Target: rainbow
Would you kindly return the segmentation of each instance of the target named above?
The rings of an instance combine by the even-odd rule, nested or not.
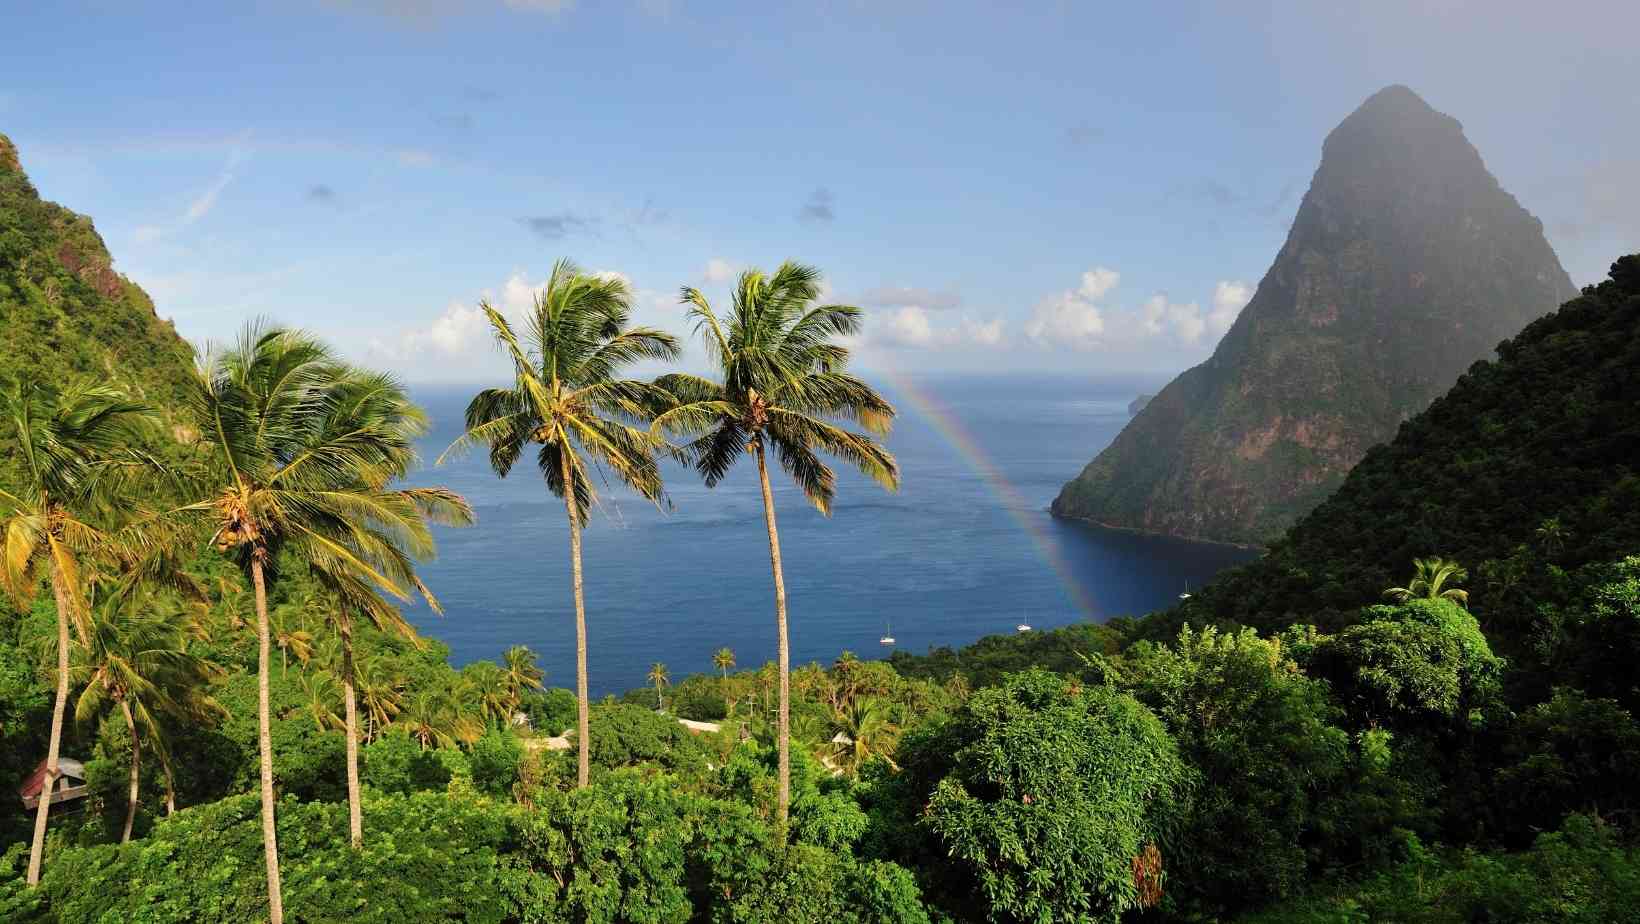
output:
[[[974,469],[1034,547],[1037,554],[1055,575],[1084,619],[1092,619],[1098,611],[1091,596],[1070,567],[1059,546],[1030,514],[1035,507],[1013,486],[990,456],[950,409],[928,390],[900,373],[877,368],[873,371],[881,374],[920,417]]]

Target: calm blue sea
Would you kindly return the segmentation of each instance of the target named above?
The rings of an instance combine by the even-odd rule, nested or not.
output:
[[[1046,511],[1053,497],[1125,424],[1130,399],[1161,384],[1153,379],[965,378],[916,379],[911,387],[935,400],[980,447],[1012,490],[1001,490],[929,420],[913,412],[908,396],[884,389],[902,412],[888,443],[901,464],[903,487],[893,494],[843,471],[832,517],[819,515],[773,472],[790,607],[794,663],[831,660],[846,649],[868,658],[886,653],[878,639],[891,628],[900,648],[920,653],[935,645],[959,646],[1025,622],[1040,629],[1156,609],[1254,553],[1231,547],[1141,536],[1055,520]],[[729,645],[744,668],[775,657],[775,631],[767,545],[755,472],[749,459],[722,486],[708,491],[690,470],[668,468],[671,508],[664,510],[612,487],[583,538],[591,687],[595,696],[643,685],[650,663],[665,662],[674,678],[711,669],[711,652]],[[447,611],[443,618],[419,608],[409,614],[425,633],[449,644],[455,664],[496,656],[518,642],[537,650],[551,685],[574,686],[574,635],[567,531],[562,503],[548,494],[529,454],[506,480],[495,478],[482,451],[417,474],[418,483],[445,485],[467,496],[479,514],[476,527],[440,530],[438,559],[423,574]],[[456,437],[471,388],[418,388],[434,424],[422,451],[429,463]]]

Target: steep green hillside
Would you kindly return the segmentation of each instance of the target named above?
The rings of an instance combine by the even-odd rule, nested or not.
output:
[[[113,269],[113,260],[90,218],[41,198],[22,168],[16,148],[6,136],[0,134],[0,377],[49,375],[55,379],[78,375],[111,379],[163,409],[175,406],[192,365],[192,351],[169,323],[157,317],[152,301],[142,289]]]
[[[1498,184],[1455,119],[1436,111],[1404,86],[1377,92],[1332,132],[1285,244],[1251,300],[1208,360],[1170,382],[1053,502],[1056,515],[1183,536],[1260,544],[1269,541],[1330,494],[1370,447],[1391,437],[1397,426],[1446,390],[1470,362],[1490,356],[1493,345],[1576,293],[1535,218]]]
[[[1500,346],[1498,361],[1476,363],[1448,394],[1401,427],[1393,440],[1370,451],[1333,496],[1297,525],[1259,560],[1218,579],[1174,613],[1197,622],[1222,618],[1270,630],[1300,617],[1335,620],[1409,577],[1414,556],[1441,555],[1468,567],[1471,610],[1494,619],[1516,607],[1516,599],[1544,595],[1557,574],[1591,563],[1613,561],[1640,551],[1640,254],[1613,263],[1609,277]]]

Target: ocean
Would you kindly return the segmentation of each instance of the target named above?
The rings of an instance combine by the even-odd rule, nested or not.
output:
[[[1126,424],[1131,399],[1162,384],[1154,379],[1051,378],[1042,376],[917,378],[895,376],[876,380],[901,413],[887,443],[901,466],[902,487],[893,494],[841,466],[832,517],[815,512],[777,469],[772,471],[789,603],[793,663],[830,662],[845,650],[867,658],[887,655],[879,639],[891,633],[901,650],[921,653],[933,646],[960,646],[1023,623],[1041,629],[1157,610],[1256,552],[1233,547],[1141,535],[1055,519],[1046,510],[1054,495]],[[749,456],[717,489],[707,489],[692,471],[667,464],[668,504],[660,508],[621,488],[600,485],[602,502],[583,538],[591,690],[594,697],[642,686],[651,663],[663,662],[674,679],[710,670],[713,651],[728,645],[741,668],[754,668],[777,654],[772,585],[755,465]],[[549,685],[574,686],[574,629],[567,527],[562,502],[548,492],[529,451],[506,480],[495,477],[482,450],[433,468],[431,464],[459,433],[465,404],[477,387],[414,389],[432,419],[416,484],[442,484],[465,495],[478,513],[476,526],[438,531],[439,556],[422,571],[446,614],[412,606],[407,613],[423,632],[448,644],[454,664],[498,657],[507,646],[524,643],[538,653]]]

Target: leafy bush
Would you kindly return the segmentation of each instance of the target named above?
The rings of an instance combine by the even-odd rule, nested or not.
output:
[[[1302,888],[1318,851],[1317,829],[1328,816],[1324,805],[1350,786],[1354,768],[1349,735],[1336,724],[1341,712],[1330,702],[1326,685],[1303,674],[1277,641],[1261,639],[1250,630],[1221,634],[1210,628],[1196,634],[1186,627],[1172,646],[1140,646],[1127,661],[1128,688],[1163,720],[1202,783],[1178,847],[1169,880],[1172,891],[1216,914],[1259,905]]]
[[[499,796],[510,796],[519,778],[519,768],[522,757],[522,748],[516,736],[509,730],[492,727],[473,744],[467,755],[473,785],[480,791]]]
[[[1116,921],[1128,910],[1156,903],[1163,875],[1161,847],[1173,836],[1190,799],[1191,773],[1159,719],[1137,701],[1106,687],[1089,687],[1043,670],[1009,676],[1002,686],[978,691],[945,727],[902,748],[912,789],[927,800],[923,824],[955,867],[940,880],[940,902],[966,918],[974,907],[988,907],[992,919]]]
[[[654,762],[667,769],[695,771],[704,766],[704,752],[701,745],[674,718],[637,705],[612,703],[595,705],[589,719],[589,748],[591,761],[600,767],[616,768],[634,765],[641,762]]]
[[[435,751],[424,750],[421,745],[404,732],[390,729],[388,733],[367,744],[361,751],[361,783],[389,793],[406,794],[419,791],[443,790],[449,783],[453,775]]]

